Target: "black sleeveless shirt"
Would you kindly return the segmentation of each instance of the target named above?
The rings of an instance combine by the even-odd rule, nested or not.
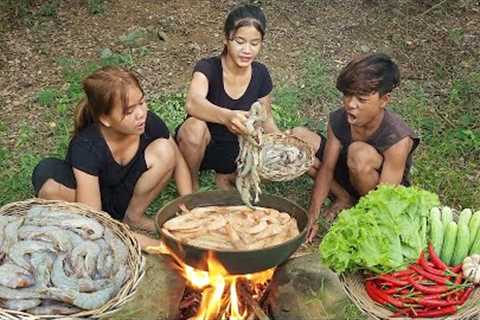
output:
[[[265,65],[257,62],[252,62],[252,73],[250,81],[244,94],[239,99],[233,99],[224,91],[223,70],[220,55],[214,57],[206,58],[199,61],[194,68],[194,72],[200,72],[206,76],[208,80],[208,86],[207,100],[215,105],[232,110],[239,110],[248,111],[253,103],[259,99],[268,95],[272,90],[272,81],[268,70]],[[210,133],[213,139],[217,141],[230,142],[238,142],[237,136],[229,131],[225,126],[220,124],[207,122]]]

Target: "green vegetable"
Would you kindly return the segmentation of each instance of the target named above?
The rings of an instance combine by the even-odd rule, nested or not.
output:
[[[469,250],[470,240],[470,234],[468,226],[464,221],[460,221],[458,225],[457,234],[455,243],[455,247],[452,258],[450,264],[452,265],[456,265],[463,262],[463,261],[468,254]]]
[[[458,225],[462,224],[463,225],[468,225],[472,216],[472,210],[470,209],[465,209],[461,211],[458,221]]]
[[[448,265],[450,265],[450,262],[452,258],[454,249],[455,249],[455,245],[457,233],[457,228],[458,230],[457,224],[453,221],[451,221],[447,226],[445,230],[444,241],[442,246],[442,250],[441,255],[440,257],[442,261]]]
[[[474,241],[471,248],[470,249],[469,255],[478,254],[480,254],[480,231],[477,231],[477,233],[475,237]],[[476,215],[478,213],[477,211]]]
[[[442,222],[444,226],[444,230],[450,222],[453,221],[453,213],[451,208],[446,206],[442,208]]]
[[[470,246],[472,246],[477,236],[478,231],[480,227],[480,211],[478,211],[473,214],[469,224],[470,236]]]
[[[416,261],[421,250],[426,249],[428,226],[427,221],[432,207],[439,205],[438,195],[413,187],[382,185],[375,190],[362,197],[355,207],[342,211],[334,224],[324,238],[320,246],[321,261],[337,272],[353,271],[360,269],[368,269],[375,272],[389,272],[401,269]]]
[[[444,229],[440,216],[441,214],[439,208],[435,207],[431,210],[430,216],[431,232],[431,234],[430,238],[433,245],[434,249],[437,253],[441,252],[443,241],[444,233]]]

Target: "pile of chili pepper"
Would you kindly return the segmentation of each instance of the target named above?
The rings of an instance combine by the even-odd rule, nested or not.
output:
[[[430,243],[428,260],[422,251],[416,263],[401,271],[375,276],[367,279],[365,283],[366,291],[372,300],[391,309],[394,313],[391,317],[431,318],[447,316],[456,313],[459,307],[465,303],[474,289],[474,285],[463,278],[461,265],[450,267],[440,260]]]

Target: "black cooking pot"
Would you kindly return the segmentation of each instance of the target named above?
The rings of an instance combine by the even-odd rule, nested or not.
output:
[[[179,204],[185,204],[188,209],[207,206],[228,206],[243,205],[239,193],[235,191],[209,191],[196,193],[185,196],[175,199],[159,210],[155,219],[156,225],[162,239],[169,249],[187,264],[197,269],[203,270],[207,270],[207,258],[210,253],[223,265],[230,274],[243,274],[259,272],[279,265],[287,260],[305,240],[308,219],[306,211],[297,205],[290,201],[281,197],[272,195],[262,195],[259,202],[254,205],[264,207],[273,208],[289,214],[296,219],[300,233],[295,237],[281,244],[261,249],[251,250],[217,250],[201,248],[188,244],[179,241],[162,232],[161,227],[166,221],[176,216]]]

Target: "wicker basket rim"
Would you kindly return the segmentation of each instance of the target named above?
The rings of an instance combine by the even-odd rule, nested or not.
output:
[[[391,319],[392,312],[386,309],[372,300],[371,299],[366,292],[364,285],[365,276],[364,276],[358,272],[350,274],[341,274],[339,278],[347,295],[356,306],[365,314],[371,318],[379,320],[387,319]],[[478,319],[480,312],[480,291],[478,286],[464,305],[458,310],[456,314],[447,317],[431,318],[414,318],[417,319],[423,320],[432,319],[442,319],[459,320]],[[408,317],[402,318],[394,318],[397,319],[412,319]]]

